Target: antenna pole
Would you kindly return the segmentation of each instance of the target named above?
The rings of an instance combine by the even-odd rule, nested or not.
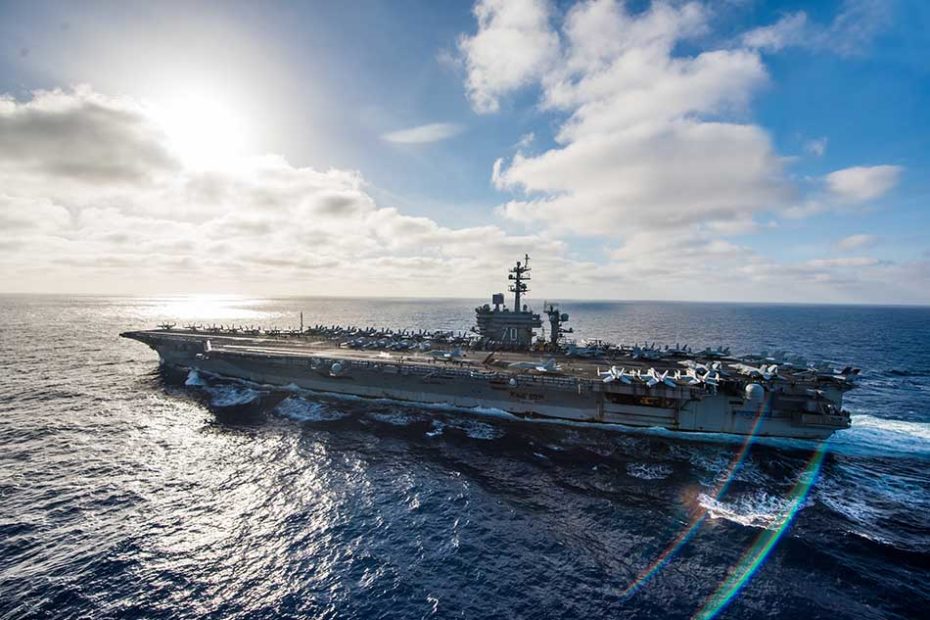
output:
[[[515,301],[514,311],[518,312],[522,311],[521,300],[521,296],[529,290],[525,282],[531,279],[528,273],[530,271],[528,254],[526,254],[523,263],[517,261],[515,267],[509,271],[508,279],[513,281],[509,288],[510,292],[513,292]]]

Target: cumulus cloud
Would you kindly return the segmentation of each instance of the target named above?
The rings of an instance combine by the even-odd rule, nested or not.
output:
[[[149,177],[155,173],[177,169],[178,164],[164,144],[163,138],[140,106],[128,101],[114,101],[83,87],[71,92],[58,91],[38,91],[30,101],[20,104],[8,97],[0,97],[0,164],[8,169],[15,168],[28,173],[34,172],[89,182],[135,182]]]
[[[545,62],[524,73],[520,86],[530,82],[540,86],[540,107],[564,118],[555,134],[556,147],[530,156],[520,149],[512,158],[495,161],[490,178],[495,187],[515,195],[498,209],[508,219],[564,232],[586,235],[627,236],[639,230],[689,228],[737,232],[755,229],[757,216],[767,212],[777,216],[804,217],[836,207],[837,203],[861,202],[880,196],[894,184],[901,170],[893,166],[848,169],[825,178],[826,194],[805,195],[785,171],[786,159],[776,154],[769,134],[762,127],[744,121],[751,98],[769,81],[758,48],[785,45],[808,23],[803,14],[789,15],[769,30],[748,32],[741,48],[703,49],[701,37],[711,31],[711,13],[701,4],[655,2],[635,13],[626,4],[611,0],[596,0],[573,5],[558,24],[552,16],[533,22],[550,29],[556,51],[548,51]],[[485,40],[481,53],[498,59],[510,53],[505,41],[492,53],[495,38]],[[804,149],[818,157],[826,153],[826,137],[808,141]],[[859,4],[847,3],[838,19],[852,29],[850,15]],[[495,22],[479,20],[478,37]],[[468,47],[463,47],[467,63],[473,61]],[[504,88],[494,92],[498,97],[508,91]]]
[[[689,56],[674,56],[676,45],[707,32],[707,12],[695,2],[674,6],[660,2],[635,15],[614,1],[575,4],[564,18],[558,63],[551,63],[537,79],[543,89],[542,106],[568,115],[555,136],[559,146],[532,157],[519,153],[510,161],[496,164],[492,179],[497,187],[524,194],[503,206],[501,212],[512,220],[543,223],[555,229],[584,234],[620,234],[634,229],[663,228],[751,221],[756,212],[773,207],[790,190],[782,178],[781,163],[766,132],[754,125],[723,120],[742,112],[754,91],[766,83],[767,75],[756,52],[742,50],[712,50]]]
[[[512,196],[497,211],[505,218],[554,233],[605,239],[610,251],[595,275],[604,284],[622,282],[642,296],[661,298],[673,289],[679,298],[780,299],[824,299],[832,289],[839,301],[867,280],[870,286],[906,268],[861,258],[787,262],[766,257],[726,237],[775,228],[783,217],[804,217],[878,197],[894,185],[901,169],[883,166],[829,175],[820,186],[801,182],[786,169],[791,160],[776,153],[767,130],[747,120],[750,102],[770,81],[760,54],[796,44],[813,28],[805,13],[789,14],[772,26],[738,37],[739,44],[713,44],[712,11],[700,2],[651,2],[644,6],[610,0],[593,0],[566,7],[564,14],[536,13],[534,41],[545,41],[537,62],[521,64],[520,79],[497,83],[489,93],[494,105],[477,105],[481,112],[493,111],[506,94],[531,85],[539,90],[537,109],[556,119],[555,146],[529,155],[521,143],[515,155],[498,158],[491,167],[491,184]],[[820,45],[836,44],[855,30],[851,15],[866,4],[849,1],[831,25],[817,26]],[[465,66],[482,67],[483,58],[507,59],[508,42],[483,38],[480,57],[462,45]],[[804,150],[818,157],[826,154],[826,137],[807,142]],[[479,18],[477,38],[496,27],[492,21]],[[465,84],[474,103],[476,98],[475,74],[470,72]],[[479,12],[489,6],[479,1]]]
[[[493,225],[455,229],[375,203],[360,172],[344,170],[319,170],[295,166],[279,156],[248,157],[207,169],[180,164],[140,103],[83,90],[40,92],[25,102],[3,99],[0,120],[4,148],[0,153],[0,288],[11,290],[75,290],[141,292],[156,290],[297,292],[423,294],[428,287],[461,277],[453,294],[485,294],[484,278],[500,277],[500,269],[525,251],[541,253],[555,275],[569,267],[564,243],[541,235],[512,235]]]
[[[876,199],[884,195],[897,185],[902,171],[901,167],[890,165],[881,165],[869,167],[859,166],[847,168],[830,173],[825,178],[827,188],[835,197],[842,201],[857,203]]]
[[[461,125],[453,123],[431,123],[410,128],[389,132],[382,135],[382,139],[391,142],[405,144],[415,144],[430,143],[444,140],[457,135],[461,133],[463,129]]]
[[[479,0],[474,7],[474,14],[478,22],[477,34],[460,37],[459,48],[464,57],[467,74],[467,92],[474,109],[479,112],[493,112],[499,110],[499,97],[528,84],[542,75],[558,52],[558,35],[549,27],[550,7],[547,0]]]

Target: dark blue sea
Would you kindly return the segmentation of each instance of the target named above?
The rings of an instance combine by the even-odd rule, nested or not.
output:
[[[0,618],[701,618],[926,618],[930,607],[930,308],[565,302],[577,337],[714,346],[728,343],[736,353],[778,350],[863,367],[861,386],[846,396],[854,426],[824,443],[778,440],[743,443],[740,438],[521,422],[493,412],[467,412],[333,398],[190,376],[160,368],[154,351],[117,336],[122,330],[152,327],[163,321],[296,326],[303,310],[306,322],[466,329],[477,301],[302,299],[28,297],[6,296],[0,304]]]

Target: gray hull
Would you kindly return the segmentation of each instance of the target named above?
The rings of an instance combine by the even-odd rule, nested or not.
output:
[[[575,377],[487,371],[481,368],[420,361],[356,357],[338,349],[282,351],[243,346],[212,349],[203,337],[153,331],[122,334],[145,343],[157,351],[163,363],[177,367],[195,369],[225,377],[281,387],[290,386],[336,394],[466,408],[487,408],[505,411],[519,417],[567,420],[595,425],[618,424],[636,427],[660,427],[673,430],[794,438],[822,439],[849,425],[848,416],[800,409],[801,397],[790,393],[768,394],[756,403],[732,394],[714,393],[699,388],[611,384]]]

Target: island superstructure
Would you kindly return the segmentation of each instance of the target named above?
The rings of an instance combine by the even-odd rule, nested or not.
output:
[[[782,354],[734,357],[726,347],[693,352],[688,346],[660,347],[653,345],[618,346],[597,340],[577,344],[567,340],[569,315],[553,304],[544,304],[548,335],[541,316],[524,303],[530,277],[528,255],[508,272],[514,306],[507,308],[503,293],[493,294],[490,303],[475,308],[476,323],[470,333],[316,325],[286,332],[253,328],[163,324],[158,329],[126,332],[121,335],[147,344],[158,353],[162,364],[233,379],[318,392],[456,407],[498,409],[524,419],[555,419],[595,425],[612,424],[686,431],[797,438],[823,438],[850,425],[850,415],[842,409],[843,394],[853,387],[859,369],[808,362]]]

